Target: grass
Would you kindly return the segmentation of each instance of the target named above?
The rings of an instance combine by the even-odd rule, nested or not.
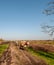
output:
[[[37,51],[37,53],[39,53],[41,55],[45,56],[45,57],[54,59],[54,54],[52,53],[48,53],[41,51]]]
[[[40,58],[44,60],[45,60],[48,65],[54,65],[54,53],[48,53],[41,51],[36,51],[31,48],[27,48],[27,49],[31,54]]]
[[[3,44],[1,45],[0,46],[0,57],[2,55],[4,51],[8,48],[9,44]]]

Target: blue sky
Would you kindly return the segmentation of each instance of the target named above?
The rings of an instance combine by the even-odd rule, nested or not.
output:
[[[0,0],[0,38],[9,39],[26,39],[30,40],[31,38],[32,40],[36,39],[34,40],[39,39],[49,39],[49,36],[48,35],[43,33],[42,31],[41,33],[42,30],[40,25],[45,22],[50,22],[48,21],[52,19],[52,15],[51,17],[49,16],[45,16],[47,15],[42,14],[42,11],[47,7],[47,3],[51,0]]]

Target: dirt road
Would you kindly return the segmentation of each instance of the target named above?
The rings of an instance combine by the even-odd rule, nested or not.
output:
[[[44,61],[31,55],[31,54],[24,50],[19,49],[14,43],[10,43],[9,49],[6,51],[5,55],[3,55],[3,56],[0,60],[0,65],[47,65]]]

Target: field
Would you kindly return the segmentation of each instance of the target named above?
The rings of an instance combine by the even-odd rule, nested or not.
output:
[[[27,40],[25,41],[29,41],[30,45],[29,43],[29,47],[26,47],[24,50],[20,49],[19,48],[19,47],[14,40],[14,42],[10,42],[12,41],[8,42],[11,44],[1,44],[0,47],[0,58],[2,55],[2,58],[0,60],[0,65],[54,65],[54,41],[52,40]],[[20,45],[21,40],[17,42],[19,43]],[[7,50],[7,52],[4,51]],[[5,54],[2,53],[5,52]],[[7,49],[8,47],[8,51]],[[2,63],[1,61],[2,59]]]

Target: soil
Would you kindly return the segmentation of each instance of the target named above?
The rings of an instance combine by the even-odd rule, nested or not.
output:
[[[37,51],[40,50],[46,52],[53,52],[54,54],[54,44],[31,44],[30,47],[31,47],[35,50]]]

